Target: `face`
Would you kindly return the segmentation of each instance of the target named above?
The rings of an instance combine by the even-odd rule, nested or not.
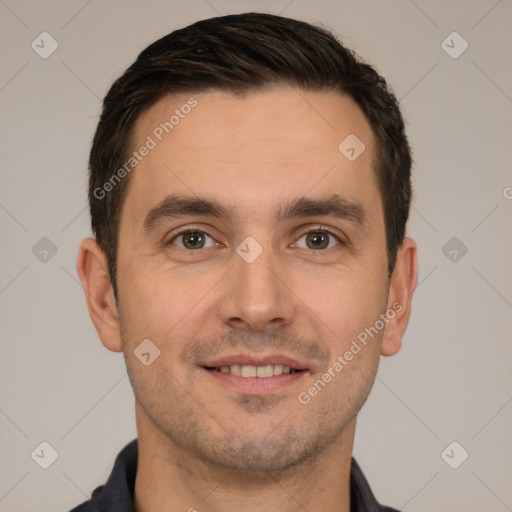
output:
[[[389,304],[384,216],[373,164],[376,142],[362,112],[350,98],[334,93],[298,93],[286,87],[239,97],[217,92],[192,95],[165,97],[142,115],[135,125],[134,149],[155,143],[134,169],[121,214],[118,251],[118,314],[123,350],[141,416],[178,449],[207,462],[238,470],[281,471],[321,454],[353,422],[375,379],[384,329],[361,343],[361,334],[377,323]],[[147,338],[161,351],[151,364],[143,365],[133,352]],[[350,148],[343,153],[337,147],[351,133],[366,145],[364,151],[354,160]],[[178,110],[180,114],[167,133],[161,126]]]

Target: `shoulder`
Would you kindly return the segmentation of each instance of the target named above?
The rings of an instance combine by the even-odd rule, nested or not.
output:
[[[114,512],[118,511],[127,512],[133,512],[133,497],[138,457],[138,444],[136,438],[123,448],[118,454],[115,459],[114,465],[106,483],[95,488],[90,499],[80,504],[68,512]]]
[[[370,486],[357,461],[352,456],[351,465],[350,483],[351,489],[351,499],[354,503],[354,510],[361,512],[401,512],[394,508],[382,505],[379,503],[374,495]]]
[[[71,510],[68,512],[102,512],[92,500],[88,500],[84,502],[75,507]],[[97,489],[100,490],[103,486]]]

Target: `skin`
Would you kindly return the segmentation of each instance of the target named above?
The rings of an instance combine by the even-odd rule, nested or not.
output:
[[[417,280],[416,243],[407,237],[401,245],[390,285],[387,278],[387,261],[383,209],[372,164],[375,153],[375,140],[369,125],[358,106],[348,97],[336,93],[300,92],[284,87],[237,97],[221,92],[194,94],[198,104],[133,170],[121,217],[118,253],[119,303],[115,302],[103,251],[92,237],[82,241],[77,267],[85,291],[89,311],[104,346],[113,351],[123,351],[136,398],[139,462],[135,491],[136,512],[159,510],[237,511],[350,510],[349,478],[356,417],[373,384],[381,355],[390,356],[398,351],[410,317],[412,296]],[[307,370],[291,383],[274,391],[249,395],[226,387],[199,365],[204,359],[237,352],[256,354],[282,353],[307,362]],[[335,193],[363,206],[367,223],[364,230],[346,220],[323,216],[292,219],[276,224],[272,216],[273,208],[284,200],[321,197]],[[213,198],[238,210],[232,220],[200,215],[162,221],[152,232],[143,232],[145,214],[171,193]],[[309,389],[351,345],[356,336],[396,302],[403,307],[306,406],[298,401],[298,394]],[[190,95],[164,97],[137,120],[133,148],[141,146],[154,129],[189,99]],[[353,163],[337,150],[339,143],[352,133],[365,143],[366,149]],[[149,339],[160,348],[160,356],[149,366],[142,365],[133,352],[143,339]],[[252,263],[245,262],[235,250],[248,235],[254,238],[264,250]],[[186,237],[173,238],[178,228],[192,227],[203,234],[204,244],[200,249],[185,248]],[[320,226],[331,228],[340,239],[329,235],[321,249],[312,244],[310,232],[318,233]]]

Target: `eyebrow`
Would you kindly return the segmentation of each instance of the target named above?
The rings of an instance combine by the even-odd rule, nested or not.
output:
[[[278,205],[274,212],[273,218],[276,224],[290,219],[315,216],[325,216],[348,221],[357,227],[362,229],[366,228],[366,216],[364,208],[358,203],[352,202],[335,193],[327,197],[313,198],[301,197]],[[180,218],[190,216],[209,216],[231,221],[236,215],[237,209],[232,205],[225,205],[212,198],[172,194],[166,197],[148,212],[143,222],[143,230],[149,232],[160,224],[170,218]]]

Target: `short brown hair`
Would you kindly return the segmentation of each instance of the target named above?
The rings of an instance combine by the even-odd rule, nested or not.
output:
[[[404,239],[411,198],[411,154],[397,100],[385,81],[374,68],[360,60],[354,52],[344,47],[329,31],[298,20],[262,13],[245,13],[202,20],[164,36],[143,50],[133,64],[114,83],[104,99],[102,112],[93,141],[89,162],[89,200],[93,233],[106,255],[110,277],[117,300],[116,265],[120,215],[130,176],[124,178],[106,194],[97,194],[129,158],[134,125],[138,117],[166,94],[218,90],[241,94],[262,89],[273,84],[285,84],[307,91],[337,91],[351,97],[364,113],[376,137],[377,145],[374,166],[383,203],[386,232],[389,279],[394,268],[398,249]]]

